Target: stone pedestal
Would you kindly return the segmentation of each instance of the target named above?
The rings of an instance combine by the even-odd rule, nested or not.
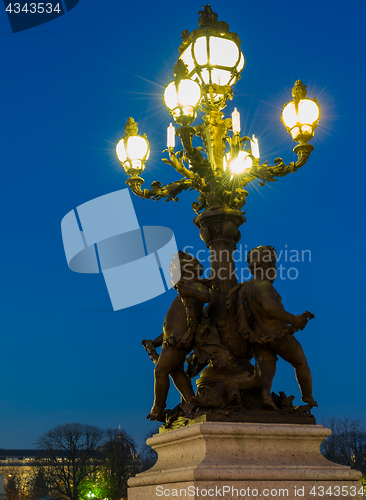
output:
[[[319,446],[332,431],[319,425],[263,424],[253,423],[203,422],[153,436],[147,442],[158,454],[158,460],[153,468],[129,480],[128,500],[151,500],[161,498],[193,499],[236,500],[250,498],[281,498],[313,500],[338,498],[363,500],[361,477],[361,473],[348,467],[335,464],[325,459],[319,451]]]

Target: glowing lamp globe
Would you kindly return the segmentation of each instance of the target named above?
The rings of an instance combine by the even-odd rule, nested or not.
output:
[[[201,98],[201,89],[198,83],[189,79],[184,78],[177,81],[173,81],[166,87],[164,95],[164,102],[176,122],[183,125],[187,125],[193,121],[196,117],[197,106]]]
[[[244,151],[240,151],[237,157],[230,159],[230,153],[227,153],[224,157],[223,165],[224,171],[228,168],[233,175],[241,174],[247,172],[252,167],[253,163],[251,156],[248,152]]]
[[[295,142],[306,143],[313,137],[315,128],[317,127],[320,115],[320,109],[316,101],[306,98],[306,87],[299,79],[292,90],[294,100],[287,104],[284,108],[282,115],[282,121],[290,134]]]
[[[180,56],[184,63],[188,66],[189,76],[193,79],[198,78],[201,84],[215,84],[220,86],[233,85],[238,80],[238,75],[244,67],[244,57],[237,44],[232,40],[228,39],[223,36],[215,36],[205,35],[195,39]]]
[[[149,144],[147,138],[137,134],[137,123],[131,118],[129,118],[125,127],[125,136],[117,143],[116,150],[116,154],[121,164],[127,173],[134,174],[139,174],[144,170],[146,162],[149,156],[150,152]]]
[[[229,26],[224,21],[218,22],[217,14],[213,12],[210,6],[206,5],[201,13],[199,24],[199,28],[184,37],[182,33],[183,43],[179,49],[180,53],[180,59],[184,62],[188,69],[188,76],[193,80],[197,80],[200,84],[204,93],[209,101],[217,103],[221,101],[226,101],[230,93],[231,86],[235,84],[240,77],[240,73],[243,69],[245,63],[244,56],[240,49],[240,40],[238,35],[229,31]]]

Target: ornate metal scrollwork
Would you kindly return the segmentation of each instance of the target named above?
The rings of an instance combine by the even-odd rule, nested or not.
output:
[[[135,195],[155,200],[166,199],[163,201],[178,201],[178,194],[186,190],[196,190],[199,194],[197,201],[192,204],[192,208],[197,214],[206,209],[226,208],[237,210],[241,210],[245,204],[248,192],[243,188],[255,180],[259,180],[259,185],[264,186],[266,182],[276,182],[278,178],[295,172],[305,164],[314,148],[311,144],[300,144],[294,147],[294,151],[299,159],[286,165],[282,158],[276,158],[273,166],[269,166],[266,162],[261,165],[254,164],[249,170],[241,174],[233,175],[228,170],[224,170],[220,165],[214,169],[209,161],[201,155],[204,148],[194,148],[191,141],[195,135],[204,135],[204,125],[195,128],[190,126],[179,127],[177,134],[181,139],[184,149],[176,153],[172,149],[168,149],[169,157],[162,160],[165,164],[170,165],[184,177],[165,186],[159,181],[154,181],[151,185],[151,189],[140,189],[144,181],[141,177],[133,176],[126,181]],[[215,116],[215,129],[210,132],[213,136],[219,126],[221,137],[222,127],[226,131],[230,126],[229,120],[222,120],[220,124]],[[241,149],[244,142],[250,140],[249,136],[238,139],[238,145],[233,144],[232,139],[228,140],[231,147]]]

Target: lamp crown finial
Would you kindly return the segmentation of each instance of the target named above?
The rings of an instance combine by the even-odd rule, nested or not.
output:
[[[203,10],[198,13],[200,17],[199,18],[198,22],[200,27],[214,24],[215,26],[218,22],[218,14],[212,11],[211,5],[208,4],[203,7]]]
[[[188,77],[188,68],[187,66],[182,59],[179,58],[176,63],[173,69],[174,76],[176,80],[180,80]]]
[[[300,80],[297,80],[295,83],[294,88],[292,88],[292,95],[294,99],[295,100],[300,101],[300,100],[305,98],[307,94],[307,86],[303,84]]]
[[[209,4],[204,6],[202,11],[199,11],[199,16],[200,16],[198,21],[199,27],[198,29],[209,27],[214,27],[218,31],[225,33],[229,33],[230,31],[229,24],[224,21],[218,21],[218,14],[214,12]]]
[[[135,120],[131,117],[129,117],[124,128],[125,130],[126,136],[132,136],[137,135],[138,131],[138,123],[134,121]]]

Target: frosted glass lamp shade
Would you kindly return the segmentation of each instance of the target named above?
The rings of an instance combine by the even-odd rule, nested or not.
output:
[[[290,133],[294,141],[301,142],[307,142],[312,138],[320,116],[320,109],[317,103],[313,100],[305,98],[298,100],[293,100],[285,106],[282,115],[282,120],[289,133]]]
[[[189,78],[198,80],[208,98],[218,102],[224,98],[228,91],[225,87],[234,85],[237,81],[245,63],[244,56],[240,49],[240,41],[229,33],[221,33],[218,30],[216,36],[211,32],[207,32],[195,38],[191,42],[180,55],[180,59],[187,65]],[[207,87],[215,85],[214,93],[210,94]]]
[[[187,124],[193,121],[196,116],[196,109],[201,97],[201,89],[198,83],[189,79],[182,79],[177,84],[174,80],[166,87],[164,95],[164,101],[169,111],[177,123]]]
[[[124,137],[117,143],[116,149],[116,153],[119,160],[126,171],[126,172],[131,169],[138,171],[143,171],[145,167],[145,163],[149,156],[150,151],[149,146],[147,139],[138,135],[132,135],[134,136]]]

